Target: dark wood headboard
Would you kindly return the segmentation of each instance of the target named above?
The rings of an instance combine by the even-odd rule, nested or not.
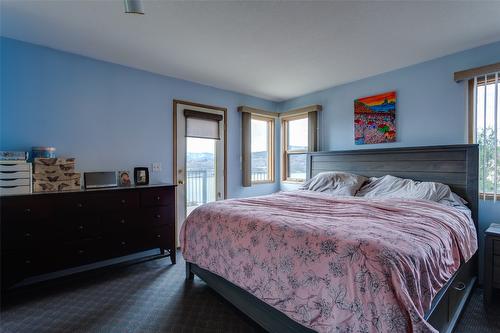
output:
[[[389,174],[394,176],[422,181],[430,181],[443,183],[449,185],[453,191],[469,202],[468,206],[471,210],[473,218],[477,228],[478,200],[478,145],[472,144],[465,145],[429,146],[418,147],[338,151],[309,153],[307,159],[307,179],[323,171],[341,171],[353,173],[369,177],[378,177]]]

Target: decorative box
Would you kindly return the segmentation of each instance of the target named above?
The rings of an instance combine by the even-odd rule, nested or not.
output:
[[[64,173],[73,172],[75,169],[75,158],[34,158],[34,173]]]
[[[64,191],[79,190],[81,189],[80,182],[80,177],[78,172],[78,177],[73,179],[59,180],[37,180],[34,176],[33,184],[33,188],[34,192],[45,192]]]

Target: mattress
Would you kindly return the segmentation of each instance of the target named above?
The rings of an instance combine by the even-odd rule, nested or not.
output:
[[[304,326],[320,332],[436,332],[424,319],[424,313],[430,308],[433,298],[457,270],[462,262],[468,261],[477,250],[476,230],[469,214],[451,207],[425,200],[371,199],[352,197],[338,197],[307,191],[293,191],[252,198],[220,201],[201,206],[191,213],[181,228],[181,249],[186,260],[221,277],[242,288]]]

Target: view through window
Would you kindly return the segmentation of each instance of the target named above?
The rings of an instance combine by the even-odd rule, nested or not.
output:
[[[262,182],[267,182],[272,181],[272,165],[271,161],[272,157],[272,131],[273,121],[269,119],[252,116],[251,123],[251,180],[253,183]]]
[[[500,112],[499,108],[500,100],[500,92],[496,91],[495,82],[495,76],[490,75],[485,85],[484,77],[478,79],[476,94],[476,141],[479,145],[479,154],[480,172],[479,187],[480,191],[484,196],[488,195],[493,196],[497,195],[500,188]]]
[[[299,118],[288,120],[284,123],[286,127],[286,150],[285,154],[286,162],[286,178],[289,180],[301,181],[306,179],[306,156],[308,149],[308,117],[306,115]]]

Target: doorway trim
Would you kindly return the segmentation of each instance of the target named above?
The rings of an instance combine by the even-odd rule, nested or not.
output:
[[[223,113],[224,119],[223,118],[224,126],[224,199],[227,199],[227,144],[228,140],[227,135],[227,108],[203,104],[187,101],[182,100],[174,99],[172,112],[173,116],[173,166],[173,183],[177,185],[177,124],[177,105],[180,104],[220,111],[224,112]],[[177,214],[177,207],[176,212]],[[177,221],[177,215],[176,218]]]

